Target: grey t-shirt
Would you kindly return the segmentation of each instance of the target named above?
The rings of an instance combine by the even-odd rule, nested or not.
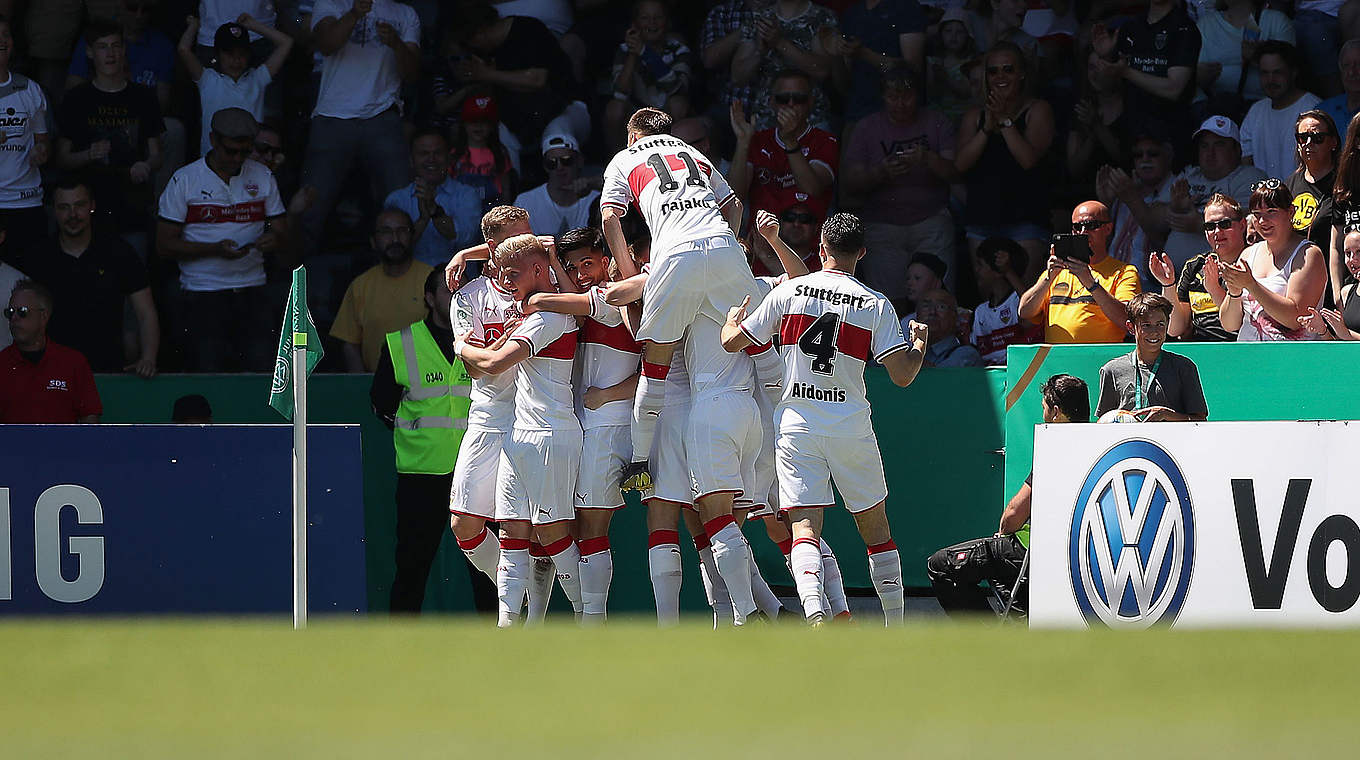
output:
[[[1208,410],[1196,365],[1187,357],[1163,350],[1155,374],[1152,368],[1135,361],[1135,353],[1123,355],[1109,361],[1099,370],[1100,391],[1097,407],[1097,417],[1115,409],[1134,410],[1140,407],[1137,396],[1139,384],[1143,390],[1141,407],[1164,406],[1186,415],[1207,414]]]

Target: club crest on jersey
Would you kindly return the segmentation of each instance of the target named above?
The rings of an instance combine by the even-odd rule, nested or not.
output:
[[[249,196],[254,197],[259,193],[260,188],[258,184],[254,183],[248,183],[243,186],[246,192]]]

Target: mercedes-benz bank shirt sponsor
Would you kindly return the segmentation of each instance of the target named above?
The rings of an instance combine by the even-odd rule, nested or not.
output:
[[[1036,626],[1080,626],[1144,628],[1160,624],[1181,627],[1265,626],[1276,627],[1360,625],[1360,503],[1355,499],[1350,458],[1360,446],[1360,423],[1227,422],[1120,425],[1041,425],[1036,429],[1030,623]]]
[[[35,134],[48,134],[48,106],[42,90],[36,83],[17,73],[11,73],[8,80],[0,85],[0,134],[4,134],[0,147],[0,208],[29,208],[42,206],[43,194],[39,169],[30,160]]]
[[[186,241],[197,243],[215,243],[231,239],[240,249],[250,246],[264,233],[266,220],[283,216],[286,210],[273,175],[263,164],[247,158],[239,173],[225,183],[207,164],[205,157],[176,170],[161,197],[158,214],[161,219],[183,225],[183,236]],[[265,285],[263,255],[257,247],[239,258],[210,257],[180,261],[181,286],[188,291],[214,291]]]

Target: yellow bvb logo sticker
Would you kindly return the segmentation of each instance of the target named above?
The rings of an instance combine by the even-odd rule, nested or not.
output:
[[[1310,229],[1318,210],[1318,201],[1311,193],[1305,192],[1294,197],[1293,202],[1294,211],[1292,225],[1295,230],[1305,234]]]

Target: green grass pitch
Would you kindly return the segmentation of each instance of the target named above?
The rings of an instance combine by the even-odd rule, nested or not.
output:
[[[496,631],[486,621],[451,617],[412,622],[315,620],[309,630],[293,632],[286,621],[76,620],[0,621],[0,758],[631,758],[1092,757],[1355,757],[1360,634],[1349,632],[1035,632],[1014,626],[929,624],[888,631],[868,624],[812,631],[792,624],[714,633],[698,621],[665,631],[644,620],[614,622],[604,630],[580,630],[564,620],[536,630]]]

